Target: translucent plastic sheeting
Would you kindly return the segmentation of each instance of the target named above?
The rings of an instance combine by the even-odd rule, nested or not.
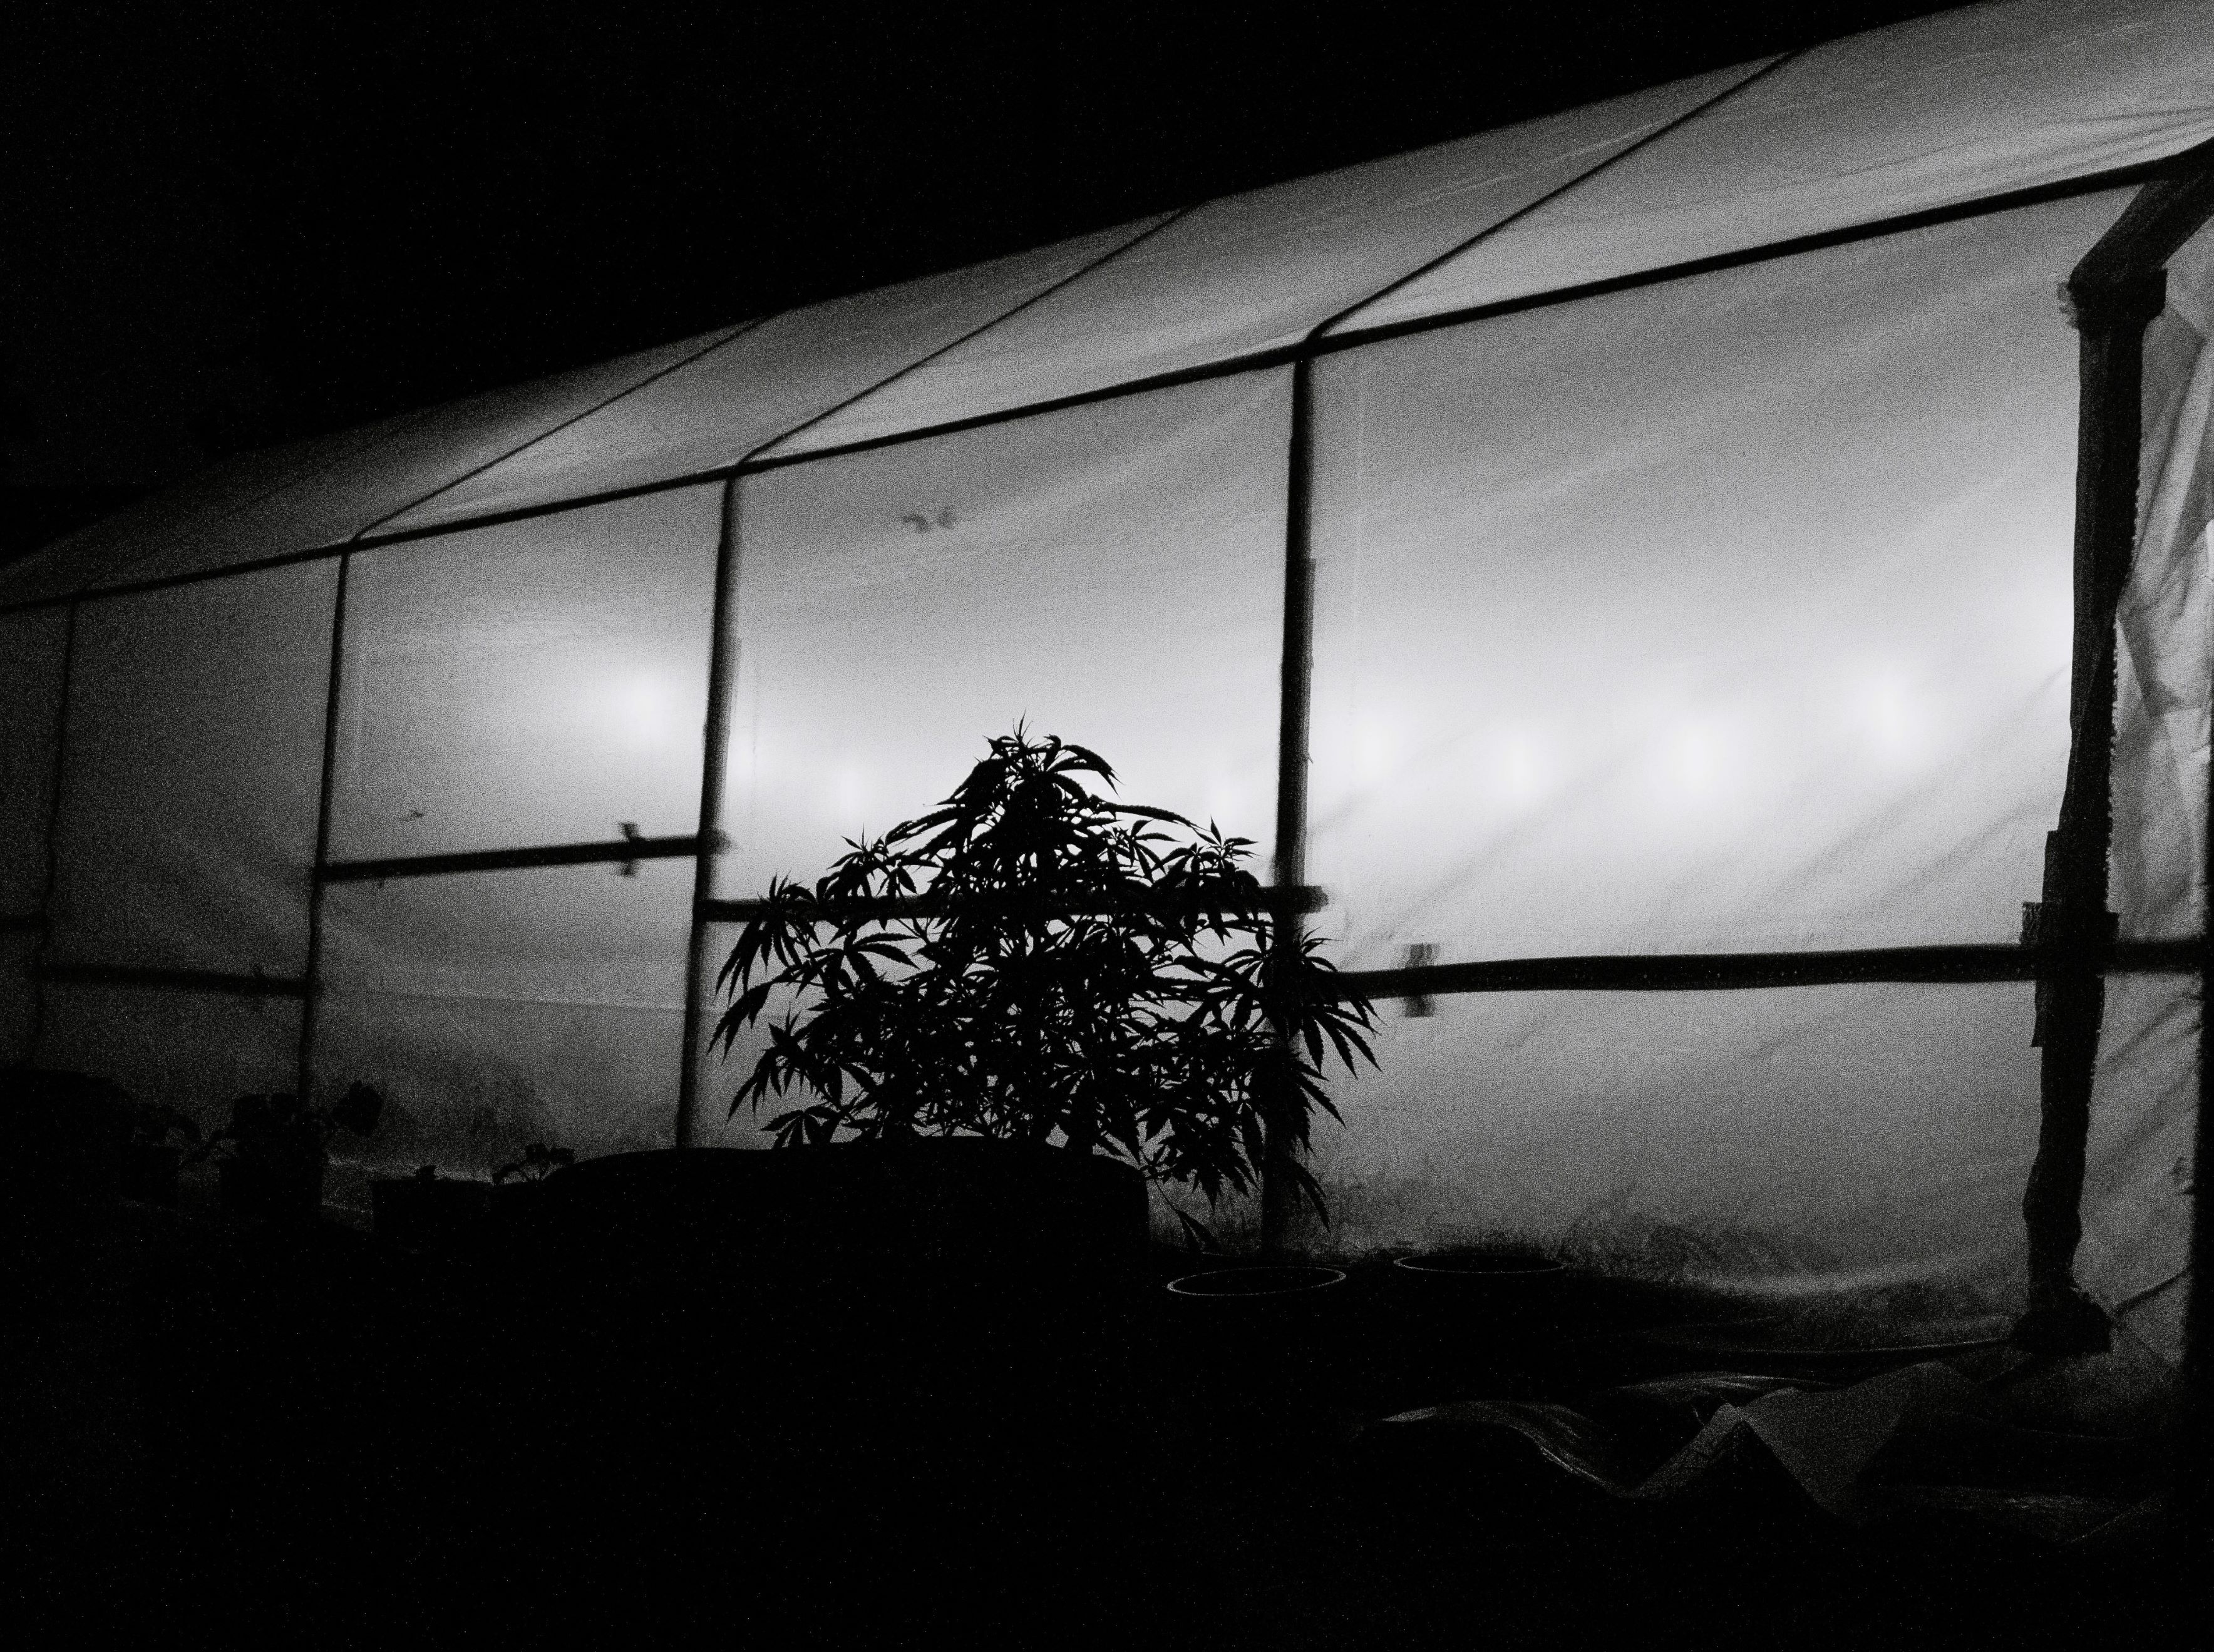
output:
[[[1300,342],[1311,330],[1741,82],[1758,64],[1708,74],[1451,143],[1204,204],[1032,306],[771,450],[777,454],[816,450],[1190,369]]]
[[[79,611],[61,787],[52,917],[53,957],[72,962],[298,976],[305,965],[309,888],[315,845],[336,564],[318,562],[84,603]]]
[[[741,332],[724,345],[393,519],[390,528],[406,529],[664,481],[730,464],[1049,290],[1159,222],[1156,217],[978,265],[780,314]]]
[[[936,805],[1015,723],[1094,748],[1116,768],[1122,800],[1173,809],[1257,841],[1256,870],[1266,875],[1275,807],[1290,375],[1281,369],[748,477],[741,497],[733,693],[719,892],[756,895],[777,873],[813,880],[859,831],[878,833]]]
[[[37,911],[43,899],[47,871],[46,839],[56,763],[68,620],[66,612],[51,608],[0,616],[0,919]]]
[[[1384,966],[1424,942],[1443,960],[1489,956],[2015,940],[2066,768],[2076,347],[2053,290],[2126,198],[2118,192],[1935,228],[1508,317],[1331,357],[1317,369],[1318,589],[1309,868],[1334,900],[1318,921],[1349,966]]]
[[[726,338],[734,329],[725,330],[518,387],[502,389],[428,410],[375,442],[254,504],[205,536],[179,539],[131,571],[138,578],[206,570],[341,543],[428,496],[582,417]]]
[[[2210,521],[2214,521],[2214,229],[2196,236],[2170,267],[2168,307],[2148,330],[2145,343],[2138,534],[2131,576],[2118,613],[2116,731],[2113,771],[2113,839],[2110,904],[2121,917],[2125,935],[2175,939],[2199,933],[2205,917],[2205,860],[2208,776],[2210,666],[2214,661],[2214,591],[2210,591]]]
[[[713,485],[354,554],[349,578],[332,851],[340,860],[614,838],[627,821],[650,837],[696,830],[721,487]]]
[[[290,1092],[296,1085],[301,1009],[298,999],[179,991],[166,988],[50,983],[37,1062],[46,1067],[87,1073],[113,1080],[134,1096],[176,1106],[206,1128],[228,1123],[230,1101],[242,1094]]]
[[[2211,653],[2214,655],[2214,594],[2210,594],[2210,524],[2214,513],[2214,230],[2203,230],[2170,262],[2166,308],[2148,330],[2145,343],[2138,530],[2131,576],[2119,611],[2110,902],[2128,936],[2180,939],[2204,932]],[[2199,1094],[2199,986],[2187,978],[2116,978],[2108,984],[2087,1165],[2079,1278],[2142,1341],[2172,1361],[2180,1360],[2192,1204],[2190,1173]]]
[[[2172,1362],[2181,1362],[2193,1205],[2192,1173],[2199,1082],[2199,989],[2196,979],[2178,976],[2124,976],[2108,979],[2094,1090],[2082,1210],[2084,1234],[2076,1268],[2078,1281],[2142,1343]]]
[[[642,863],[633,875],[601,865],[330,885],[324,898],[323,996],[318,1009],[315,1078],[320,1094],[364,1079],[384,1090],[393,1124],[369,1149],[373,1161],[474,1164],[535,1139],[594,1153],[669,1144],[673,1129],[681,1058],[684,970],[694,869],[689,860]]]
[[[761,1022],[740,1033],[728,1054],[713,1040],[714,1029],[729,1003],[728,993],[717,986],[718,976],[742,931],[739,924],[721,923],[706,925],[708,967],[705,982],[707,996],[698,1046],[692,1053],[697,1087],[694,1145],[765,1149],[774,1143],[768,1124],[780,1112],[806,1104],[812,1097],[770,1098],[757,1110],[749,1107],[731,1113],[731,1100],[768,1045],[764,1027],[780,1022],[794,1002],[787,993],[769,1005]]]
[[[131,582],[144,568],[183,546],[218,543],[221,525],[302,478],[313,475],[359,448],[386,439],[424,416],[413,411],[380,423],[284,446],[240,454],[216,464],[149,499],[0,568],[0,607],[20,601],[46,600]]]
[[[1954,10],[1817,46],[1343,323],[1348,331],[1378,326],[1636,273],[2161,159],[2214,136],[2214,21],[2201,0],[2124,0],[2089,7],[2076,0],[2014,0]]]
[[[1350,1255],[1391,1245],[1438,1247],[1500,1233],[1564,1248],[1590,1259],[1738,1284],[1809,1290],[1932,1285],[2003,1308],[2018,1301],[2025,1240],[2018,1207],[2038,1137],[2038,1076],[2030,985],[1952,987],[1876,986],[1706,993],[1468,995],[1440,998],[1427,1019],[1380,1006],[1377,1068],[1330,1084],[1345,1125],[1317,1121],[1312,1167],[1332,1204],[1333,1228],[1312,1242]]]

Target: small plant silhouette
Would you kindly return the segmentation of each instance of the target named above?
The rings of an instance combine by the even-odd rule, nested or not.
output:
[[[573,1150],[566,1148],[550,1147],[541,1142],[526,1144],[522,1160],[503,1165],[495,1171],[492,1178],[494,1184],[504,1184],[512,1178],[532,1183],[541,1181],[560,1168],[574,1162]]]
[[[766,1024],[767,1046],[731,1100],[731,1113],[790,1094],[808,1099],[768,1120],[778,1147],[829,1143],[842,1130],[860,1139],[964,1133],[1118,1155],[1158,1181],[1196,1188],[1210,1203],[1256,1186],[1271,1117],[1303,1148],[1315,1110],[1337,1116],[1324,1087],[1325,1056],[1375,1061],[1364,1034],[1374,1023],[1367,1001],[1337,994],[1316,939],[1283,936],[1262,887],[1244,865],[1252,844],[1166,810],[1110,801],[1083,783],[1115,787],[1113,769],[1093,751],[1016,726],[938,808],[873,840],[863,834],[813,887],[779,878],[743,930],[718,979],[730,1000],[713,1035],[725,1054],[782,994],[788,1013]],[[1312,1176],[1287,1153],[1287,1169],[1324,1222],[1328,1212]]]

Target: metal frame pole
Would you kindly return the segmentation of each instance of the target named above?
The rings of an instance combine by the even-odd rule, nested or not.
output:
[[[1312,552],[1312,361],[1303,357],[1294,365],[1289,441],[1275,835],[1272,884],[1275,891],[1305,891],[1306,839],[1312,654],[1314,564]],[[1285,1250],[1296,1208],[1299,1093],[1287,1068],[1297,1054],[1286,1040],[1281,1053],[1286,1067],[1266,1099],[1265,1150],[1262,1173],[1262,1241],[1264,1252],[1275,1256]],[[1297,904],[1281,900],[1274,911],[1274,950],[1280,970],[1296,964],[1306,934]]]
[[[52,942],[52,905],[59,868],[58,834],[61,819],[69,720],[69,706],[81,604],[72,600],[66,608],[53,736],[53,756],[49,782],[45,841],[45,875],[37,909],[42,923],[28,962],[32,978],[32,1015],[22,1053],[25,1065],[35,1065],[45,1032],[47,994],[46,965]]]
[[[714,857],[723,844],[720,825],[729,734],[729,705],[737,649],[730,631],[740,540],[742,483],[735,475],[725,482],[713,597],[707,693],[694,897],[689,917],[682,1059],[674,1134],[678,1148],[694,1146],[698,1123],[699,1065],[706,1023],[713,960],[709,955],[707,906],[713,897]]]
[[[344,649],[347,601],[352,554],[347,552],[339,558],[333,611],[315,844],[309,893],[307,952],[302,982],[302,1004],[297,1059],[296,1093],[305,1100],[312,1095],[317,1023],[321,999],[322,919],[327,869],[330,861],[337,742],[343,695]]]

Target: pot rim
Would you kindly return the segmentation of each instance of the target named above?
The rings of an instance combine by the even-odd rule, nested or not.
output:
[[[1557,1277],[1570,1272],[1570,1265],[1558,1259],[1538,1257],[1499,1257],[1499,1266],[1474,1266],[1443,1265],[1457,1253],[1451,1252],[1427,1252],[1392,1259],[1392,1267],[1407,1272],[1430,1277],[1453,1277],[1471,1278],[1522,1278]]]
[[[1171,1280],[1166,1288],[1170,1293],[1187,1297],[1212,1300],[1238,1300],[1294,1295],[1344,1283],[1347,1275],[1343,1270],[1323,1265],[1291,1264],[1255,1267],[1235,1267],[1205,1270]],[[1295,1282],[1271,1287],[1239,1290],[1214,1290],[1189,1288],[1196,1281],[1252,1277],[1263,1275],[1295,1276]]]

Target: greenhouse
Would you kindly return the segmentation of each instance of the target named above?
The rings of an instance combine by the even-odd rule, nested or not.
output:
[[[210,1119],[237,1094],[376,1084],[388,1102],[374,1162],[489,1166],[529,1140],[577,1150],[765,1143],[750,1116],[726,1117],[741,1062],[710,1052],[719,965],[750,899],[933,804],[1018,720],[1105,754],[1122,796],[1234,832],[1379,1015],[1376,1069],[1336,1081],[1311,1156],[1334,1223],[1271,1239],[1344,1253],[1501,1234],[1796,1291],[1908,1288],[2018,1308],[2041,1256],[2162,1358],[2182,1351],[2201,1069],[2214,469],[2214,15],[2195,0],[1998,0],[719,331],[598,366],[239,460],[0,570],[0,1059],[95,1074]]]

